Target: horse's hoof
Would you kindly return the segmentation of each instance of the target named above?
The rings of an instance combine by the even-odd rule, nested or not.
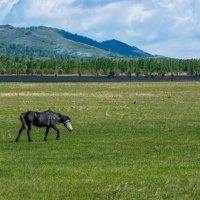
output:
[[[15,142],[17,143],[18,141],[16,138]]]
[[[44,139],[44,141],[47,141],[47,139]]]
[[[32,140],[29,140],[27,141],[32,142]]]

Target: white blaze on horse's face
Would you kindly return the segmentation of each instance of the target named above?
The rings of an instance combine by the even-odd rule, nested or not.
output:
[[[66,128],[71,132],[73,130],[70,120],[66,120],[65,123],[64,123]]]

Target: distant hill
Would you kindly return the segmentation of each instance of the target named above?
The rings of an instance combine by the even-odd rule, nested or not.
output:
[[[104,50],[113,51],[111,52],[117,53],[124,56],[140,58],[143,57],[141,58],[149,57],[153,57],[152,55],[145,52],[133,46],[133,47],[126,44],[122,42],[118,41],[114,39],[112,40],[105,41],[101,43],[102,45]]]
[[[44,26],[24,28],[16,28],[12,26],[8,25],[0,25],[0,54],[26,54],[32,57],[40,59],[59,58],[100,58],[104,57],[108,58],[125,57],[144,58],[149,57],[155,57],[135,47],[132,47],[126,44],[116,40],[110,40],[102,42],[98,42],[89,38],[75,34],[70,33],[60,29],[45,27]]]

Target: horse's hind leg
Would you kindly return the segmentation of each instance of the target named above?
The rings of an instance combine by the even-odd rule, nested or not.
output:
[[[23,124],[19,131],[18,135],[16,139],[16,142],[18,142],[21,134],[24,129],[24,128]]]
[[[31,142],[32,142],[30,135],[31,127],[32,126],[28,126],[27,134],[28,138],[28,141]]]

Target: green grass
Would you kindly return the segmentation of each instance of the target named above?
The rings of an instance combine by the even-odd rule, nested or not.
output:
[[[147,83],[71,84],[0,84],[0,199],[34,199],[38,200],[49,199],[157,199],[186,199],[190,200],[199,199],[200,193],[200,83]],[[51,130],[47,142],[43,141],[45,130],[34,127],[31,134],[33,140],[32,144],[27,142],[27,136],[24,131],[18,144],[14,142],[20,127],[19,113],[29,110],[42,111],[49,108],[70,116],[72,120],[74,130],[72,134],[68,133],[62,125],[58,125],[61,131],[61,140],[57,143],[55,131]]]

